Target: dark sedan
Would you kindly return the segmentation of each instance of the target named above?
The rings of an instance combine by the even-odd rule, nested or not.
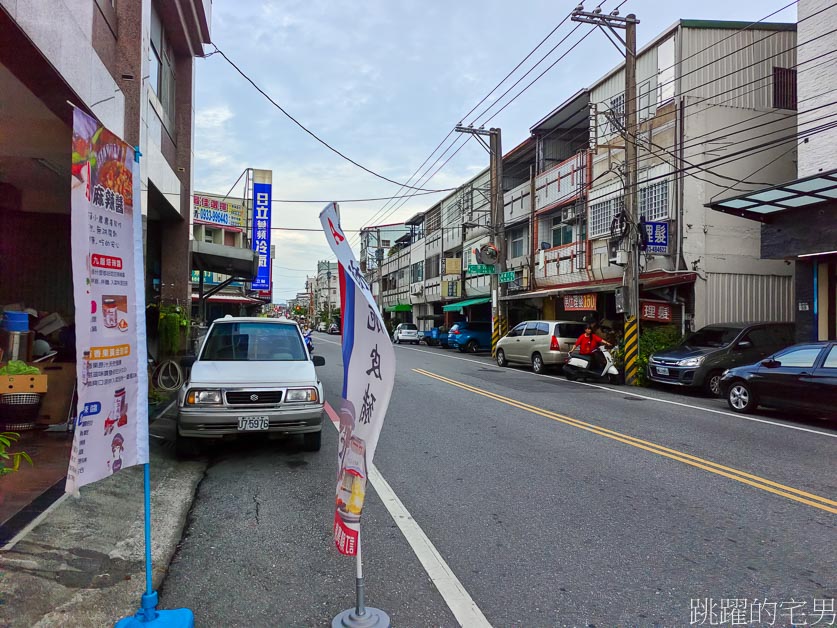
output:
[[[750,412],[760,405],[797,410],[830,418],[837,418],[837,341],[804,343],[788,347],[757,363],[726,370],[721,379],[721,390],[731,409],[737,412]]]

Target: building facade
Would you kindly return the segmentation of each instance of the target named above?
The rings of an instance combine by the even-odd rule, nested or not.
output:
[[[830,94],[837,81],[833,60],[828,57],[837,47],[837,12],[825,0],[801,0],[798,4],[798,37],[797,62],[792,70],[794,104],[797,108],[797,126],[789,141],[798,147],[798,169],[776,185],[743,193],[727,194],[707,204],[722,216],[732,215],[747,219],[761,232],[761,257],[794,270],[792,307],[798,342],[837,339],[837,199],[837,129],[827,123],[837,114],[837,106]]]

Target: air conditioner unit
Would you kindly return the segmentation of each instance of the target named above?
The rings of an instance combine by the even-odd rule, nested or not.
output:
[[[414,285],[411,291],[411,294],[415,296],[419,296],[423,294],[423,290],[424,288],[422,284],[416,284],[418,285]]]
[[[576,217],[576,208],[573,204],[573,206],[563,207],[561,213],[561,221],[566,223],[574,221]]]
[[[619,240],[615,239],[609,239],[608,242],[608,259],[610,264],[614,265],[618,264]]]

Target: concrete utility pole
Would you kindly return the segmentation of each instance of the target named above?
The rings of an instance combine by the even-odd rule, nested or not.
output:
[[[624,177],[625,187],[624,202],[628,225],[628,232],[625,238],[628,257],[623,276],[623,305],[625,320],[623,341],[625,356],[625,375],[627,384],[634,385],[638,383],[637,372],[640,302],[639,296],[640,222],[637,199],[637,140],[638,134],[637,119],[636,80],[636,26],[639,22],[633,13],[621,18],[616,10],[604,15],[598,7],[591,12],[585,12],[581,3],[572,13],[572,21],[596,25],[618,49],[622,51],[609,35],[607,29],[623,44],[625,60],[624,123],[625,160]],[[616,29],[626,30],[624,40],[618,33]],[[617,117],[620,112],[613,112]]]
[[[503,178],[502,149],[501,129],[497,128],[486,129],[460,125],[455,127],[456,132],[473,134],[488,151],[490,158],[490,231],[492,238],[492,242],[497,252],[497,259],[495,263],[495,272],[490,275],[490,287],[492,303],[492,355],[502,330],[506,328],[501,298],[505,291],[505,284],[499,284],[499,273],[505,272],[504,233],[504,195],[502,182]],[[481,136],[489,136],[489,144],[485,143]]]

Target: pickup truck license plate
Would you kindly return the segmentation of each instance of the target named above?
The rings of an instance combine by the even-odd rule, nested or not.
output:
[[[269,418],[265,416],[259,417],[238,417],[238,431],[267,431],[269,428]]]
[[[659,375],[663,375],[668,376],[669,374],[669,369],[666,367],[656,367],[657,372]]]

